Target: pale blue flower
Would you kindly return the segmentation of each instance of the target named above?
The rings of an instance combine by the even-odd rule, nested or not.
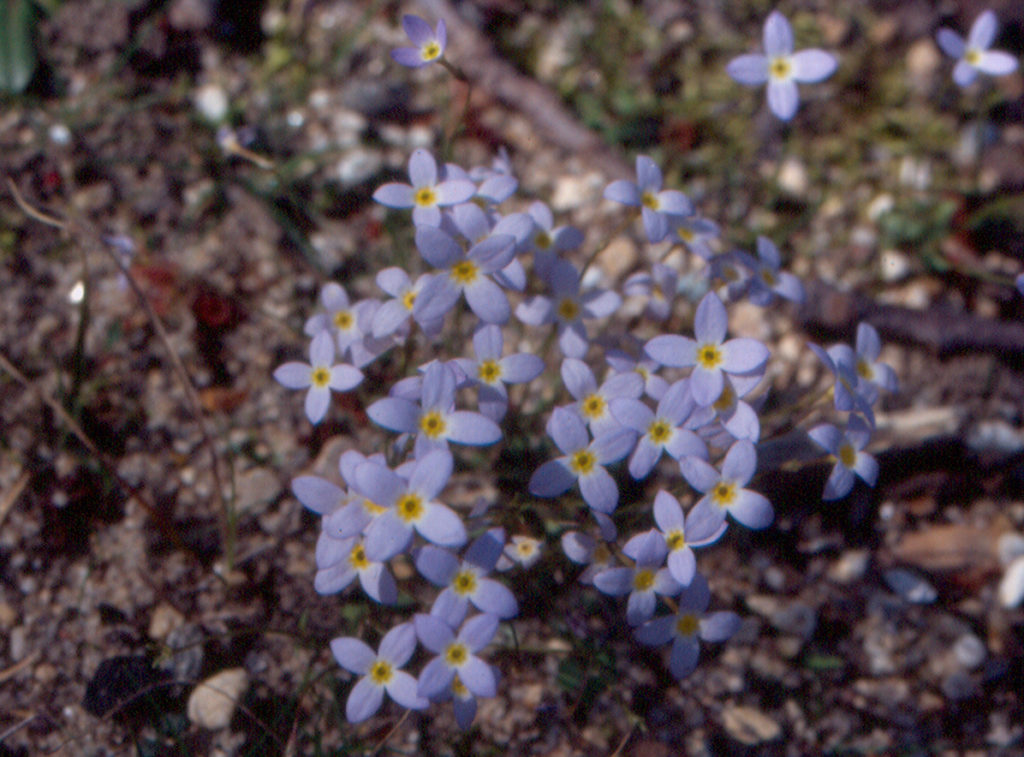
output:
[[[719,520],[707,510],[694,509],[686,518],[677,499],[664,490],[660,490],[655,497],[653,508],[654,519],[668,549],[667,566],[674,579],[684,586],[688,586],[696,574],[696,561],[693,548],[710,545],[719,539],[726,530],[728,524]]]
[[[585,424],[577,413],[567,408],[555,408],[547,424],[547,431],[563,455],[540,466],[532,475],[528,487],[530,493],[540,497],[555,497],[565,492],[578,481],[582,496],[588,505],[599,512],[611,513],[618,501],[618,489],[613,477],[605,470],[604,465],[620,460],[629,453],[636,441],[636,432],[630,429],[621,428],[602,435],[590,441]]]
[[[503,551],[505,538],[503,529],[489,529],[469,545],[461,561],[446,550],[427,545],[418,551],[415,562],[418,569],[430,582],[444,589],[435,601],[435,609],[431,612],[460,624],[470,603],[482,612],[490,613],[504,619],[511,618],[518,614],[518,605],[513,594],[506,586],[487,576],[495,567]]]
[[[545,366],[541,358],[533,354],[521,353],[503,356],[503,339],[501,330],[497,325],[484,324],[474,332],[473,341],[475,359],[457,358],[455,362],[471,383],[479,386],[478,405],[481,413],[492,420],[499,421],[504,417],[508,406],[508,394],[504,384],[526,383],[533,380],[543,372]]]
[[[450,366],[435,361],[428,365],[422,379],[420,403],[415,402],[405,397],[395,396],[379,399],[367,408],[367,414],[375,423],[396,432],[416,434],[416,454],[420,455],[434,448],[446,448],[449,442],[478,446],[493,444],[502,437],[502,432],[495,422],[477,412],[455,410],[456,375]]]
[[[682,589],[681,585],[663,565],[668,551],[664,540],[658,532],[649,532],[628,543],[630,551],[625,554],[635,560],[634,567],[614,567],[597,574],[594,578],[594,586],[604,593],[614,596],[628,593],[626,618],[629,625],[636,626],[650,619],[657,607],[657,595],[669,596],[674,595]]]
[[[808,346],[830,371],[834,378],[833,393],[834,405],[837,410],[844,412],[856,412],[862,414],[872,429],[875,425],[875,419],[872,407],[873,394],[865,395],[861,389],[861,382],[858,375],[856,353],[847,345],[835,345],[827,351],[814,343],[808,343]]]
[[[331,651],[338,663],[346,669],[360,676],[350,693],[346,703],[346,716],[350,723],[362,722],[376,713],[383,701],[385,691],[397,703],[409,709],[421,710],[429,706],[429,700],[417,693],[418,684],[415,678],[400,669],[407,663],[416,648],[416,633],[412,623],[404,623],[389,630],[381,640],[379,652],[375,652],[364,642],[357,638],[341,637],[333,639],[330,644]]]
[[[384,562],[372,560],[366,556],[365,545],[361,536],[342,539],[335,538],[324,528],[317,541],[315,557],[317,568],[313,586],[319,594],[325,595],[336,593],[347,587],[357,576],[363,591],[375,601],[382,604],[394,604],[397,600],[397,587],[394,579]]]
[[[737,57],[728,64],[726,70],[729,76],[739,83],[752,86],[759,86],[767,83],[767,96],[769,108],[778,118],[789,121],[795,114],[799,103],[798,83],[812,83],[821,81],[830,76],[837,68],[837,59],[821,49],[810,49],[794,52],[794,41],[792,29],[787,19],[777,11],[773,11],[766,20],[763,33],[764,54],[750,54]]]
[[[285,387],[292,389],[308,389],[305,401],[305,412],[311,423],[318,424],[325,416],[328,410],[331,390],[343,392],[352,390],[363,381],[363,373],[355,367],[345,364],[334,364],[335,350],[334,340],[329,332],[321,331],[313,337],[310,346],[310,363],[290,362],[279,366],[274,372],[274,378]]]
[[[465,527],[457,514],[436,499],[447,483],[454,462],[448,450],[437,449],[414,461],[404,470],[408,478],[380,463],[366,462],[356,468],[354,487],[359,494],[384,509],[365,529],[365,548],[367,558],[374,561],[385,561],[407,549],[411,542],[414,531],[436,545],[446,547],[459,547],[467,541]]]
[[[709,292],[698,305],[695,317],[695,339],[676,335],[660,335],[647,342],[645,350],[650,357],[662,364],[673,367],[694,367],[690,379],[690,389],[694,399],[701,406],[712,405],[720,396],[724,386],[724,374],[751,374],[761,371],[770,355],[767,347],[756,339],[740,338],[725,341],[728,324],[725,306],[715,293]]]
[[[822,424],[810,430],[808,435],[835,458],[835,465],[826,483],[823,499],[827,501],[843,498],[852,489],[856,474],[870,486],[876,484],[879,468],[875,458],[863,451],[870,438],[871,430],[864,421],[857,416],[850,416],[846,430],[842,431],[830,424]]]
[[[446,28],[444,20],[439,20],[436,30],[432,29],[427,22],[418,16],[408,14],[403,16],[402,22],[403,28],[414,46],[397,48],[391,51],[391,57],[401,65],[414,68],[425,66],[442,58],[447,43]]]
[[[693,213],[693,207],[690,201],[682,192],[675,190],[662,190],[662,175],[658,166],[648,156],[640,155],[636,159],[637,181],[621,180],[614,181],[607,186],[603,194],[606,199],[642,209],[642,220],[648,240],[652,243],[660,242],[666,237],[673,223],[673,218],[687,216]]]
[[[676,461],[688,455],[708,459],[707,445],[693,432],[683,427],[695,408],[695,404],[690,393],[687,379],[681,379],[670,386],[659,401],[656,412],[635,398],[618,398],[611,401],[611,412],[621,425],[634,430],[640,435],[628,465],[630,474],[636,479],[643,479],[648,475],[665,451]]]
[[[679,276],[675,269],[662,263],[654,263],[650,272],[638,272],[628,277],[623,284],[623,293],[629,296],[641,296],[649,298],[645,309],[646,315],[654,320],[665,321],[671,314],[673,301],[676,296]]]
[[[555,322],[557,326],[559,348],[565,357],[583,358],[589,346],[589,338],[582,320],[608,316],[617,310],[622,298],[614,291],[599,289],[580,292],[580,273],[569,261],[557,259],[541,275],[551,292],[551,296],[537,295],[517,305],[515,315],[521,321],[529,325],[538,326]]]
[[[644,624],[633,633],[640,643],[652,646],[660,646],[672,641],[669,665],[670,670],[677,679],[681,680],[691,674],[696,667],[699,656],[699,640],[714,642],[726,641],[738,631],[741,624],[739,616],[731,612],[706,613],[710,598],[710,593],[706,579],[698,573],[677,599],[679,609],[675,615],[658,617]]]
[[[798,303],[804,302],[805,294],[802,284],[798,278],[792,274],[780,270],[781,260],[777,246],[766,237],[757,236],[757,259],[747,256],[753,274],[749,280],[748,297],[752,303],[764,307],[771,305],[776,296]]]
[[[617,429],[621,424],[611,412],[611,403],[618,398],[637,398],[643,393],[644,381],[637,372],[621,373],[614,373],[599,386],[592,371],[586,363],[574,358],[564,358],[561,367],[562,381],[576,402],[571,406],[586,423],[592,435],[596,436]]]
[[[515,238],[507,234],[492,235],[473,245],[468,252],[446,232],[429,226],[420,226],[416,232],[416,245],[427,262],[438,268],[447,269],[445,273],[437,274],[422,287],[413,306],[414,317],[419,321],[431,322],[442,318],[454,305],[462,294],[475,314],[484,322],[502,324],[508,320],[511,310],[506,294],[489,276],[510,264],[515,254]]]
[[[683,458],[680,462],[680,469],[687,481],[696,489],[704,494],[694,507],[694,513],[699,509],[708,510],[699,517],[723,523],[727,514],[746,527],[753,529],[765,529],[775,517],[770,503],[763,495],[743,487],[750,481],[756,471],[757,455],[753,444],[745,439],[734,443],[726,453],[720,473],[707,462],[695,457]]]
[[[476,193],[476,185],[469,181],[461,180],[439,181],[437,164],[434,158],[427,150],[419,148],[412,153],[409,163],[409,173],[411,184],[397,183],[389,183],[380,187],[374,192],[373,199],[379,203],[388,207],[400,209],[413,208],[413,220],[416,225],[439,226],[442,218],[440,207],[466,202]]]
[[[474,695],[480,697],[494,697],[497,690],[497,680],[494,670],[476,654],[493,640],[500,619],[493,614],[483,613],[466,619],[457,635],[443,619],[431,614],[417,614],[414,619],[416,634],[424,647],[437,655],[424,666],[418,681],[418,694],[429,699],[440,695],[452,682],[457,674],[462,685]]]
[[[998,28],[998,23],[995,13],[990,10],[984,10],[975,20],[966,40],[953,30],[944,27],[939,29],[936,36],[939,47],[949,56],[957,60],[953,73],[954,82],[962,87],[966,87],[974,81],[979,73],[995,76],[1008,75],[1018,68],[1018,61],[1007,52],[989,49],[996,39]]]

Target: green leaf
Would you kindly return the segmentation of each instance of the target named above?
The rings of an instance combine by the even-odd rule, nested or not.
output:
[[[0,89],[13,93],[22,92],[31,79],[37,62],[34,38],[36,14],[29,0],[0,0]]]

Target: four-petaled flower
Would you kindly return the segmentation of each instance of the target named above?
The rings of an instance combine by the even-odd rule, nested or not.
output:
[[[770,502],[761,494],[744,488],[756,471],[757,457],[754,445],[745,439],[734,443],[727,452],[720,473],[706,461],[693,457],[685,458],[680,461],[680,470],[691,485],[704,494],[691,511],[691,515],[696,515],[699,510],[708,510],[699,517],[720,523],[724,521],[727,513],[746,527],[753,529],[763,529],[772,522],[774,515]]]
[[[476,185],[470,181],[456,179],[439,181],[437,164],[434,158],[426,149],[418,148],[412,154],[409,161],[409,174],[411,185],[397,182],[382,185],[373,193],[373,200],[388,207],[400,209],[413,208],[413,221],[416,225],[439,226],[442,218],[440,207],[466,202],[476,193]]]
[[[725,306],[714,292],[709,292],[698,305],[695,318],[695,332],[696,340],[677,335],[660,335],[647,342],[645,350],[650,357],[664,365],[674,367],[694,367],[690,379],[690,392],[699,406],[711,406],[720,396],[724,386],[724,374],[753,374],[763,367],[769,356],[768,348],[756,339],[740,338],[725,341],[728,323]]]
[[[523,383],[531,381],[543,372],[545,365],[541,358],[533,354],[521,353],[503,356],[503,339],[501,329],[495,324],[484,324],[475,331],[472,341],[476,358],[457,358],[456,363],[470,381],[479,386],[478,405],[481,413],[492,420],[499,421],[503,418],[508,406],[506,383]]]
[[[680,680],[690,675],[696,667],[699,655],[699,640],[714,642],[726,641],[740,629],[740,618],[733,612],[706,612],[710,599],[710,593],[706,579],[698,573],[678,598],[678,611],[675,615],[658,617],[643,624],[634,634],[641,643],[652,646],[660,646],[672,641],[669,664],[672,674]]]
[[[996,15],[990,10],[986,10],[976,18],[966,39],[951,29],[944,27],[939,29],[936,36],[939,47],[949,56],[957,60],[953,73],[954,82],[962,87],[966,87],[974,81],[979,73],[997,76],[1009,74],[1016,70],[1018,63],[1011,55],[1003,51],[989,49],[997,37],[998,26]]]
[[[840,499],[850,492],[855,481],[855,474],[865,481],[869,486],[874,486],[877,479],[879,468],[876,459],[863,451],[870,438],[871,430],[863,420],[854,415],[849,418],[846,430],[842,431],[830,424],[822,424],[810,430],[808,434],[815,442],[831,454],[835,460],[835,465],[826,483],[823,499],[828,500]]]
[[[662,174],[657,165],[648,156],[640,155],[636,159],[637,181],[617,180],[609,184],[604,191],[604,198],[633,207],[641,207],[643,224],[649,241],[655,243],[661,242],[669,232],[674,218],[685,217],[693,214],[693,207],[689,199],[679,190],[662,190]]]
[[[314,336],[310,344],[310,363],[288,362],[278,367],[274,372],[274,378],[285,387],[292,389],[308,389],[305,401],[305,412],[311,423],[318,424],[326,415],[329,404],[331,390],[343,392],[352,390],[363,381],[363,373],[355,367],[345,364],[332,365],[335,355],[334,339],[329,331],[321,331]]]
[[[768,17],[764,25],[763,40],[764,54],[748,54],[737,57],[728,64],[726,70],[729,76],[741,84],[757,86],[767,83],[767,97],[770,110],[780,119],[789,120],[795,115],[799,102],[797,83],[812,83],[822,81],[833,73],[837,66],[837,58],[820,49],[810,49],[794,52],[794,39],[792,29],[788,21],[781,13],[774,11]]]
[[[346,716],[350,723],[357,723],[367,719],[377,711],[382,703],[385,691],[396,702],[409,709],[421,710],[429,705],[428,699],[417,694],[417,680],[400,669],[409,660],[416,648],[416,632],[412,623],[404,623],[389,630],[382,639],[377,653],[360,639],[348,637],[335,638],[329,645],[337,662],[346,669],[361,676],[352,689],[346,703]]]
[[[416,68],[421,67],[441,59],[445,49],[447,40],[445,23],[442,19],[438,21],[436,31],[432,29],[427,22],[418,16],[407,14],[402,17],[402,26],[414,47],[405,47],[397,48],[391,51],[392,58],[401,65]]]
[[[499,617],[488,613],[473,616],[464,622],[457,635],[445,620],[433,614],[417,614],[414,619],[416,633],[424,647],[436,655],[422,670],[418,683],[418,692],[422,697],[433,698],[439,696],[457,675],[461,684],[473,694],[482,697],[493,697],[496,693],[497,680],[493,669],[476,654],[491,641],[497,629]]]
[[[593,582],[597,589],[609,595],[615,596],[628,593],[626,619],[631,626],[636,626],[651,618],[657,606],[657,595],[670,596],[679,592],[683,587],[663,565],[667,554],[665,541],[658,532],[648,532],[630,540],[622,551],[636,561],[633,567],[614,567],[597,574]]]
[[[606,433],[590,441],[582,418],[575,411],[565,408],[555,408],[547,424],[547,431],[563,455],[540,466],[532,475],[528,485],[529,492],[540,497],[555,497],[565,492],[578,480],[582,497],[590,507],[600,512],[611,513],[618,501],[618,489],[613,477],[605,470],[604,465],[620,460],[628,454],[636,440],[636,432],[631,429],[619,428]]]

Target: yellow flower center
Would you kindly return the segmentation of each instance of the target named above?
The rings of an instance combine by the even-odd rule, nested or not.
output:
[[[734,403],[736,397],[732,387],[727,384],[725,384],[719,398],[713,403],[713,407],[717,412],[722,413],[730,409]]]
[[[699,630],[699,618],[693,614],[687,614],[678,618],[675,625],[677,633],[681,636],[692,636]]]
[[[545,231],[540,231],[535,235],[534,244],[538,249],[546,250],[552,245],[553,241],[550,235]]]
[[[330,370],[324,367],[318,367],[311,372],[311,382],[314,387],[321,388],[326,386],[330,383],[331,374]]]
[[[648,591],[653,587],[655,580],[655,572],[649,569],[641,569],[636,572],[633,578],[633,586],[636,591]]]
[[[441,53],[440,45],[435,41],[428,41],[421,49],[421,56],[424,61],[431,61],[437,59]]]
[[[338,311],[333,318],[334,325],[341,331],[348,331],[353,325],[355,320],[351,312],[352,311]]]
[[[430,187],[421,187],[416,192],[414,196],[414,203],[419,206],[424,207],[430,207],[435,205],[437,199],[435,191]]]
[[[591,394],[584,398],[581,403],[581,411],[584,417],[589,420],[593,420],[601,417],[605,414],[606,406],[606,401],[600,394]]]
[[[651,441],[656,444],[663,444],[669,440],[672,435],[672,428],[669,423],[660,419],[655,419],[650,425],[648,429],[647,434]]]
[[[670,552],[680,549],[686,546],[686,543],[684,533],[681,529],[676,529],[666,534],[666,544]]]
[[[767,286],[772,287],[777,284],[777,278],[771,270],[767,269],[762,269],[760,272],[760,276],[762,280]]]
[[[642,206],[655,211],[659,210],[660,206],[660,202],[657,196],[649,191],[644,191],[641,197],[641,202]]]
[[[717,368],[723,361],[723,355],[719,345],[710,343],[699,346],[696,356],[698,365],[706,369],[711,370]]]
[[[737,488],[735,484],[731,482],[719,481],[711,491],[711,497],[713,502],[720,507],[727,507],[735,502],[737,495]]]
[[[379,686],[383,686],[390,682],[393,675],[393,668],[389,662],[382,660],[377,660],[372,665],[369,672],[369,676],[372,682]]]
[[[497,361],[491,360],[484,360],[478,367],[478,377],[483,383],[492,384],[498,381],[501,375],[501,368]]]
[[[370,563],[366,557],[364,547],[362,543],[358,543],[351,551],[348,560],[351,567],[356,570],[363,570],[369,567]]]
[[[416,299],[417,293],[411,290],[402,295],[402,303],[407,310],[412,310]]]
[[[856,369],[856,373],[862,378],[869,381],[873,381],[875,378],[875,373],[871,364],[866,360],[862,358],[857,361]]]
[[[473,571],[464,569],[458,572],[454,578],[452,583],[452,587],[456,594],[463,596],[471,595],[477,590],[477,579],[476,575]]]
[[[596,464],[596,458],[594,454],[587,449],[576,451],[571,457],[569,463],[570,470],[577,475],[585,475],[590,473],[594,468]]]
[[[386,511],[386,508],[375,503],[365,498],[362,503],[363,508],[371,515],[378,515]]]
[[[777,57],[771,60],[769,71],[772,78],[780,80],[785,80],[790,77],[792,69],[792,64],[788,57]]]
[[[557,308],[557,316],[564,321],[573,321],[578,317],[580,308],[578,304],[573,300],[569,298],[563,298],[560,302]]]
[[[412,493],[407,493],[398,499],[396,506],[398,517],[407,523],[416,521],[422,516],[424,509],[422,499],[419,495]]]
[[[466,260],[456,264],[450,269],[450,276],[457,284],[466,285],[473,283],[478,278],[478,268],[474,262]]]
[[[445,651],[445,660],[450,667],[459,667],[467,661],[469,656],[469,649],[461,642],[454,642],[449,645]]]
[[[516,552],[522,560],[533,556],[537,552],[538,542],[533,539],[522,539],[515,545]]]
[[[693,230],[686,228],[680,227],[677,231],[681,239],[686,243],[692,243],[696,238],[696,234]]]
[[[855,465],[857,457],[857,453],[853,446],[847,442],[839,446],[837,458],[846,468],[851,468]]]
[[[981,52],[976,49],[970,49],[965,52],[964,60],[969,64],[973,66],[977,66],[981,59]]]
[[[443,417],[437,410],[426,412],[421,418],[419,424],[422,432],[430,439],[436,439],[442,436],[446,429],[446,424]]]

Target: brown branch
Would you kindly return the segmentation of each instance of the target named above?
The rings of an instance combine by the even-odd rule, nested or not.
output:
[[[834,333],[853,334],[859,321],[865,321],[874,326],[886,340],[923,346],[942,356],[966,352],[986,352],[1019,359],[1024,355],[1024,323],[999,321],[936,306],[923,310],[881,304],[870,298],[855,292],[843,292],[819,280],[807,283],[807,299],[797,315],[802,327],[811,331],[822,330]]]

